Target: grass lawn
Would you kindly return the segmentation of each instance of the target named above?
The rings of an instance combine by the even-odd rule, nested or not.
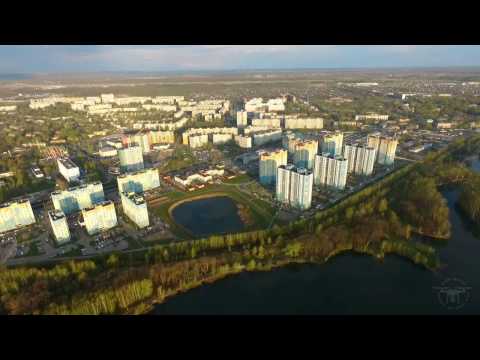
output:
[[[241,174],[231,179],[225,180],[224,183],[231,184],[238,184],[247,183],[253,180],[254,179],[247,174]]]
[[[169,214],[169,210],[175,203],[192,198],[217,194],[227,196],[231,198],[236,202],[246,206],[251,212],[255,223],[245,228],[246,232],[254,229],[265,228],[269,226],[272,217],[274,213],[274,209],[270,204],[240,191],[235,187],[227,185],[213,185],[206,188],[191,192],[184,192],[176,191],[166,194],[169,200],[157,206],[152,207],[153,211],[164,221],[170,226],[170,231],[181,238],[190,239],[195,237],[191,233],[176,223]]]

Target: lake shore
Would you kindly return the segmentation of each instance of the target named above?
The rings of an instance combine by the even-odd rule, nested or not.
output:
[[[244,272],[267,272],[290,265],[301,265],[305,264],[320,265],[325,265],[331,259],[339,255],[351,252],[358,255],[365,255],[373,257],[378,261],[383,262],[386,255],[396,255],[411,261],[415,264],[420,265],[413,258],[395,251],[386,252],[369,249],[354,249],[350,247],[347,247],[334,250],[324,258],[315,260],[302,258],[292,259],[280,259],[267,266],[254,268],[254,270],[250,270],[244,265],[240,268],[232,268],[227,272],[208,277],[191,284],[188,287],[169,292],[162,298],[153,298],[144,302],[137,307],[132,309],[132,313],[127,314],[145,315],[148,314],[154,315],[155,307],[181,294],[198,287],[210,284]],[[430,267],[426,264],[421,263],[426,269],[433,272],[438,269]]]

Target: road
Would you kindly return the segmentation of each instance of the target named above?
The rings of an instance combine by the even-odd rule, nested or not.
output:
[[[396,156],[395,159],[404,160],[404,161],[413,162],[417,162],[417,160],[415,160],[403,157]]]

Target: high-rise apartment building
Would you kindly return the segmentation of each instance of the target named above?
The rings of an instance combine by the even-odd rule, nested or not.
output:
[[[367,146],[373,148],[375,151],[375,161],[377,161],[378,157],[378,153],[380,145],[381,136],[379,135],[368,135],[367,140]]]
[[[315,156],[318,151],[318,142],[315,140],[302,140],[304,141],[299,141],[295,143],[294,156],[294,163],[297,168],[301,168],[312,169],[314,164]]]
[[[236,119],[237,127],[240,128],[246,127],[248,124],[248,115],[247,111],[243,111],[237,111],[236,116],[237,117]]]
[[[284,132],[282,136],[282,147],[287,150],[289,150],[289,145],[290,141],[296,138],[295,133],[292,133],[294,132],[287,130],[289,131]],[[289,153],[293,154],[294,148],[292,145],[292,149],[291,153],[290,150]]]
[[[62,244],[70,241],[71,235],[68,226],[67,220],[65,214],[60,210],[55,210],[53,211],[48,211],[48,215],[53,232],[53,233],[58,244]]]
[[[144,169],[143,156],[142,148],[135,144],[136,145],[131,145],[125,148],[118,150],[118,154],[120,163],[120,168],[122,172],[127,172],[138,171]]]
[[[374,148],[369,146],[362,145],[362,146],[357,146],[354,172],[358,175],[368,176],[372,175],[374,167],[375,161],[376,152]]]
[[[88,208],[82,210],[83,219],[88,234],[93,235],[103,231],[109,230],[117,225],[117,220],[115,208],[113,201],[104,201],[92,207]]]
[[[121,175],[117,177],[118,189],[119,193],[126,192],[142,193],[149,190],[156,188],[160,186],[159,173],[157,168],[151,168],[135,172]]]
[[[307,169],[301,168],[297,168],[292,164],[280,166],[277,170],[276,196],[278,201],[303,210],[310,208],[311,204],[313,184],[313,173]]]
[[[321,155],[317,155],[315,159],[314,174],[314,181],[316,185],[332,187],[339,190],[343,190],[346,184],[348,168],[348,160],[340,155],[334,156],[327,153],[322,153]]]
[[[348,163],[348,173],[351,173],[355,171],[355,165],[357,150],[358,145],[356,144],[347,144],[344,146],[343,157],[347,159]]]
[[[0,233],[5,232],[12,230],[35,223],[35,219],[31,205],[29,200],[21,200],[17,201],[6,203],[0,205]]]
[[[396,150],[398,143],[398,139],[391,137],[381,137],[380,144],[378,152],[377,162],[382,165],[386,165],[386,166],[394,164]]]
[[[285,204],[289,204],[290,194],[290,183],[291,173],[295,168],[293,164],[289,164],[287,165],[281,166],[277,169],[276,192],[276,196],[277,200]]]
[[[335,132],[330,134],[328,134],[324,135],[321,140],[321,152],[324,153],[328,153],[334,156],[339,155],[341,155],[342,151],[343,139],[343,133],[338,131]]]
[[[101,182],[95,182],[70,188],[66,190],[52,192],[51,197],[55,210],[63,211],[67,215],[81,210],[103,201],[105,199],[103,190],[103,186]]]
[[[266,185],[270,184],[274,184],[276,180],[277,170],[278,167],[287,164],[287,150],[279,149],[274,151],[262,153],[259,160],[259,174],[260,182]]]
[[[133,193],[121,193],[121,197],[122,207],[125,214],[131,220],[140,228],[144,228],[149,226],[149,219],[147,207],[147,204],[143,196],[132,192]]]

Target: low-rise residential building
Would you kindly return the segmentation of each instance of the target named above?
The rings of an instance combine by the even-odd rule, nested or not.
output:
[[[239,147],[244,148],[251,148],[252,146],[252,137],[250,136],[236,135],[234,139],[235,139],[235,142]]]
[[[306,118],[290,117],[286,116],[284,121],[285,123],[285,129],[322,129],[324,123],[323,118]]]
[[[17,110],[17,106],[15,105],[3,105],[5,106],[0,106],[0,112],[13,112]]]
[[[264,132],[256,133],[253,134],[253,141],[255,146],[259,146],[270,142],[273,142],[281,140],[282,136],[282,130],[280,129],[276,129],[272,130],[268,130]]]
[[[118,153],[116,148],[108,145],[107,145],[100,148],[99,149],[99,156],[103,158],[113,157],[117,156]]]
[[[213,134],[212,139],[213,144],[223,144],[228,142],[232,140],[233,137],[232,134]]]
[[[57,159],[57,163],[60,174],[69,182],[76,181],[78,181],[80,177],[80,170],[78,166],[70,159],[68,158],[59,158],[61,159]]]
[[[355,121],[371,120],[382,121],[387,121],[389,117],[389,115],[383,115],[372,113],[370,114],[360,115],[356,115],[355,117]]]
[[[216,168],[201,169],[197,171],[191,172],[189,171],[183,174],[176,175],[174,178],[175,182],[185,188],[190,186],[196,183],[202,183],[202,184],[210,182],[215,178],[213,177],[219,177],[224,175],[225,170],[222,168],[214,167]]]
[[[101,101],[102,103],[107,104],[105,103],[110,103],[114,102],[115,99],[114,94],[102,94],[100,95]]]
[[[285,108],[284,101],[282,98],[279,98],[275,99],[270,99],[268,100],[266,105],[269,112],[281,112],[285,111]]]
[[[257,127],[264,127],[269,129],[271,128],[275,128],[277,129],[281,127],[281,119],[279,118],[263,118],[259,119],[252,119],[252,126]]]
[[[198,148],[207,145],[209,139],[207,134],[203,135],[197,135],[189,136],[188,139],[189,146],[192,148]]]
[[[171,144],[175,143],[175,139],[174,132],[172,131],[162,131],[159,130],[155,131],[150,131],[149,133],[150,139],[150,143],[153,144]]]
[[[142,108],[148,111],[152,111],[153,110],[157,111],[170,112],[177,112],[178,109],[176,105],[158,104],[146,104],[142,105]]]

